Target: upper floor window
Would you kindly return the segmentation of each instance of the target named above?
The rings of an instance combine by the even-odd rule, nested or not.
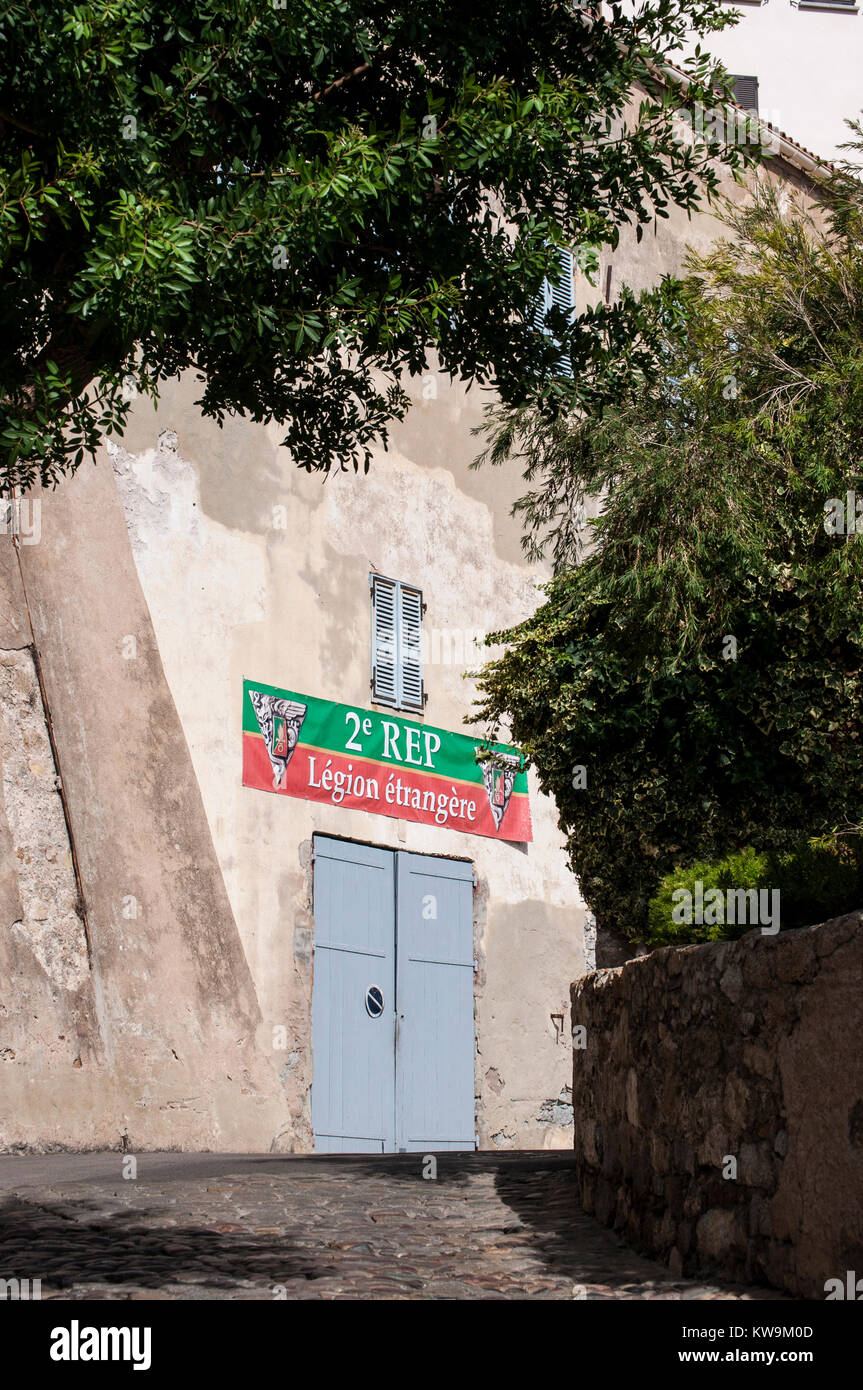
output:
[[[738,105],[751,112],[758,114],[759,99],[758,92],[759,85],[757,76],[731,75],[731,82],[733,89],[734,98]]]
[[[557,253],[558,263],[558,273],[552,278],[544,279],[540,292],[535,302],[532,317],[533,328],[553,336],[546,323],[546,315],[553,307],[564,311],[567,315],[571,315],[575,308],[574,267],[574,256],[572,251],[567,249],[559,249]],[[567,375],[571,375],[571,365],[568,358],[561,358],[561,368]]]
[[[422,618],[424,607],[421,589],[374,573],[370,576],[371,594],[371,693],[373,702],[399,709],[422,711],[425,703],[422,651]]]

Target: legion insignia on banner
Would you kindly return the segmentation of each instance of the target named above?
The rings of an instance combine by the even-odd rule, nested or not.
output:
[[[288,764],[299,741],[300,733],[307,711],[308,705],[250,689],[249,694],[274,773],[273,786],[277,789],[283,781]]]
[[[517,756],[505,754],[497,754],[482,761],[482,772],[484,785],[496,830],[499,830],[509,804],[517,774],[521,768],[521,762]]]

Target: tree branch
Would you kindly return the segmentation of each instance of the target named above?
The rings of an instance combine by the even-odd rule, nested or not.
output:
[[[322,100],[335,90],[366,71],[370,70],[370,63],[365,62],[360,65],[350,72],[345,74],[324,89],[314,94],[313,99],[316,103]]]
[[[0,109],[0,121],[4,122],[39,138],[47,138],[46,132],[36,129],[25,122],[13,116],[4,110]]]

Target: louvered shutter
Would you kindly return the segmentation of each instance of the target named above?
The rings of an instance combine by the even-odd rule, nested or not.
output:
[[[571,315],[575,307],[574,292],[574,262],[573,253],[567,249],[560,253],[561,272],[550,287],[551,301],[553,306],[563,311],[567,316]],[[560,365],[562,371],[568,376],[572,375],[571,363],[568,357],[561,356]]]
[[[399,703],[403,707],[421,710],[423,706],[422,627],[422,595],[419,590],[398,584],[399,616],[398,672],[400,682]]]
[[[748,111],[758,114],[758,89],[759,85],[757,76],[746,76],[736,75],[731,78],[735,102]]]
[[[375,574],[372,578],[372,698],[379,703],[396,705],[398,696],[397,668],[398,656],[397,626],[398,616],[398,584]]]
[[[371,578],[372,608],[372,697],[375,702],[398,708],[423,709],[422,619],[422,594],[420,589],[374,574]]]
[[[551,304],[551,294],[548,280],[544,279],[539,293],[536,299],[532,315],[532,327],[541,332],[545,332],[545,316]]]
[[[574,282],[574,256],[571,250],[565,249],[557,252],[559,271],[553,281],[545,280],[535,303],[532,319],[532,326],[539,331],[549,333],[545,320],[546,313],[554,306],[568,315],[574,311],[575,305]],[[560,367],[567,375],[571,375],[571,366],[569,360],[562,357]]]

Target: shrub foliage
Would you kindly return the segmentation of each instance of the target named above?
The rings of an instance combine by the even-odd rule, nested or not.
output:
[[[859,847],[840,841],[829,846],[806,845],[788,854],[758,853],[749,846],[715,861],[701,861],[663,876],[649,904],[644,942],[652,946],[689,944],[714,940],[734,939],[768,922],[771,931],[811,924],[854,908],[860,901]],[[701,921],[696,921],[694,910],[686,920],[683,908],[693,904],[699,891],[702,899]],[[728,894],[753,893],[767,895],[766,899],[751,898],[745,903],[729,899]],[[716,889],[724,901],[713,900],[706,909],[702,900]],[[778,891],[777,913],[774,919],[774,891]],[[767,910],[763,919],[759,916],[762,906]],[[682,900],[680,890],[690,896]]]
[[[677,285],[666,283],[649,297],[659,346],[655,375],[640,380],[612,412],[571,416],[549,431],[533,412],[501,410],[492,419],[491,459],[521,456],[534,489],[521,502],[529,549],[553,544],[557,571],[541,608],[519,627],[492,637],[507,649],[482,672],[480,716],[508,729],[535,765],[543,789],[555,796],[575,872],[598,919],[637,939],[647,930],[648,906],[661,878],[677,869],[746,848],[757,854],[791,854],[810,838],[860,825],[863,784],[863,540],[857,532],[825,529],[826,506],[863,490],[863,192],[847,172],[826,189],[826,215],[812,217],[800,204],[783,207],[766,179],[745,209],[727,212],[731,233]],[[574,507],[584,499],[597,514],[581,549]]]

